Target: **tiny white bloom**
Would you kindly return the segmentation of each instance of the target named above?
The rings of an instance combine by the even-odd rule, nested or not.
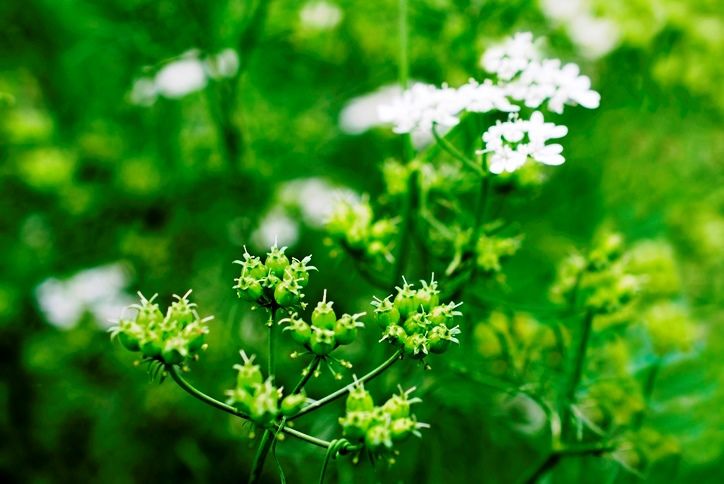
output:
[[[428,84],[416,83],[409,89],[403,92],[389,103],[381,105],[378,111],[380,120],[385,123],[393,124],[393,131],[397,133],[409,133],[416,130],[429,131],[434,124],[449,128],[459,123],[458,115],[464,106],[456,90],[445,85],[440,88]]]
[[[300,19],[303,25],[309,28],[320,30],[330,30],[337,26],[342,21],[342,10],[335,4],[324,1],[313,1],[305,4],[300,13]]]
[[[194,57],[177,60],[166,65],[156,74],[155,80],[156,88],[159,94],[169,98],[179,98],[196,91],[203,89],[206,85],[207,79],[203,64],[199,59]]]
[[[486,71],[497,74],[498,78],[504,81],[508,81],[525,69],[532,60],[538,58],[539,54],[538,50],[533,42],[533,35],[529,32],[518,33],[499,44],[493,46],[486,50],[481,60],[481,65]]]
[[[524,165],[529,158],[547,165],[561,165],[565,160],[561,153],[563,149],[560,144],[546,144],[549,140],[564,137],[567,133],[567,127],[545,122],[541,112],[535,111],[529,120],[522,120],[512,115],[508,121],[503,122],[499,121],[488,129],[482,136],[485,146],[483,152],[490,153],[489,164],[490,171],[495,174],[506,172],[512,172]]]

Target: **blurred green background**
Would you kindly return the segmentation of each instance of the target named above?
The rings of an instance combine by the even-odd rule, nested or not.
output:
[[[192,287],[202,314],[215,314],[209,348],[189,378],[215,396],[232,385],[239,348],[264,354],[263,317],[238,301],[231,288],[242,243],[259,253],[277,234],[296,257],[311,253],[320,272],[312,277],[309,300],[331,287],[340,310],[365,310],[374,290],[356,275],[349,259],[332,256],[319,222],[334,189],[370,193],[373,200],[382,190],[381,162],[401,152],[400,140],[386,128],[370,127],[370,108],[345,109],[351,100],[395,83],[397,76],[397,0],[360,1],[220,0],[6,0],[0,3],[0,294],[0,477],[5,482],[217,482],[244,480],[254,451],[248,427],[191,399],[170,383],[154,384],[128,353],[109,341],[106,329],[137,289],[166,301]],[[568,109],[562,122],[572,128],[564,141],[568,161],[535,194],[514,199],[501,210],[526,233],[526,247],[506,271],[511,300],[543,301],[557,261],[575,246],[584,246],[601,224],[619,229],[629,241],[656,240],[674,252],[682,297],[695,321],[698,338],[695,350],[664,368],[653,426],[677,439],[680,456],[674,468],[648,474],[649,482],[724,482],[723,303],[724,245],[723,92],[724,24],[717,0],[418,0],[409,2],[411,76],[416,80],[457,85],[482,74],[478,61],[486,45],[506,35],[526,29],[546,38],[551,53],[579,63],[603,97],[599,110]],[[380,396],[401,381],[421,387],[425,401],[417,415],[434,426],[422,439],[404,445],[398,463],[389,470],[341,462],[335,471],[342,482],[515,482],[545,454],[545,437],[530,432],[531,419],[475,379],[441,365],[428,373],[400,365],[369,388]],[[292,440],[279,445],[277,454],[290,482],[309,482],[317,477],[323,452]],[[564,482],[627,482],[607,460],[588,458],[563,465],[557,476]],[[360,371],[375,365],[387,354],[371,333],[346,353]],[[338,435],[337,410],[299,421],[300,428],[329,439]],[[458,365],[477,372],[480,358],[470,345],[454,356]],[[282,375],[293,381],[301,363],[282,359]],[[333,384],[313,381],[308,393],[320,395]],[[268,482],[277,482],[271,460],[267,466]]]

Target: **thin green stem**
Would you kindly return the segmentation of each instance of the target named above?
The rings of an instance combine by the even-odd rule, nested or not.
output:
[[[277,309],[276,305],[272,305],[270,309],[269,320],[268,325],[269,329],[268,338],[268,376],[273,376],[275,372],[275,335],[276,315]]]
[[[658,377],[661,366],[661,358],[657,357],[651,365],[648,370],[642,391],[646,407],[645,411],[638,414],[633,424],[634,428],[639,428],[642,426],[650,405],[651,397],[653,393],[657,377]]]
[[[578,344],[574,358],[573,369],[564,393],[564,398],[561,411],[563,430],[563,436],[567,435],[567,430],[569,427],[570,406],[573,401],[581,379],[585,362],[587,349],[590,338],[594,316],[594,312],[590,310],[586,312],[583,320]]]
[[[313,375],[319,365],[321,361],[321,357],[315,356],[303,372],[302,378],[297,384],[293,390],[291,394],[296,394],[300,392],[304,387]]]
[[[394,278],[390,286],[394,288],[401,278],[404,273],[409,255],[412,235],[414,231],[414,214],[416,210],[418,199],[418,182],[419,172],[413,169],[409,175],[407,191],[408,190],[403,209],[401,230],[400,235],[399,248],[395,262]]]
[[[167,364],[166,369],[172,378],[181,388],[194,397],[209,405],[232,415],[248,420],[250,417],[244,413],[239,411],[233,407],[215,399],[211,396],[207,395],[194,387],[181,376],[177,367]]]
[[[409,48],[408,9],[407,0],[399,0],[398,7],[398,20],[399,50],[398,81],[402,90],[408,89],[409,85]],[[403,148],[403,160],[410,161],[413,155],[413,147],[410,133],[402,134]]]
[[[596,444],[585,446],[574,446],[553,451],[546,458],[534,471],[529,477],[524,480],[527,484],[534,484],[549,471],[554,468],[563,457],[573,456],[600,455],[607,452],[613,451],[616,447],[606,444]]]
[[[436,122],[432,124],[432,134],[438,144],[448,153],[481,176],[485,173],[478,164],[466,156],[451,143],[438,133]]]
[[[197,389],[182,377],[177,367],[171,365],[167,365],[166,370],[172,378],[181,388],[194,397],[203,402],[217,409],[237,417],[248,420],[251,418],[244,413],[239,411],[233,407],[215,399]],[[289,435],[317,446],[325,448],[329,447],[329,442],[325,441],[290,428],[284,427],[283,432]]]
[[[355,383],[354,382],[348,385],[347,385],[319,400],[318,400],[302,409],[296,414],[288,418],[288,420],[293,420],[306,414],[316,410],[342,397],[350,391],[354,387]],[[365,383],[374,379],[399,360],[402,353],[401,350],[397,350],[392,356],[376,368],[357,380],[359,382]]]

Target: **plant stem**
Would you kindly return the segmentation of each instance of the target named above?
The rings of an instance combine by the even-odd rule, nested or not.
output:
[[[646,416],[655,385],[661,366],[661,358],[657,357],[655,361],[650,365],[642,391],[646,407],[646,411],[638,413],[633,425],[636,429],[640,428]]]
[[[437,129],[437,124],[433,122],[432,129],[432,134],[438,144],[448,153],[481,176],[485,174],[479,165],[467,157],[446,139],[440,135]]]
[[[293,429],[286,429],[285,425],[288,419],[285,416],[281,421],[276,430],[269,429],[265,430],[261,440],[255,457],[249,480],[250,483],[256,483],[261,475],[266,458],[276,438],[277,434],[281,431],[287,431]],[[295,394],[299,393],[310,379],[320,362],[320,358],[317,355],[306,368],[301,380],[297,384],[294,388],[291,394]],[[317,445],[330,447],[328,442],[313,438],[318,441]]]
[[[340,398],[350,391],[354,387],[355,383],[354,382],[348,385],[347,385],[319,400],[318,400],[302,409],[296,414],[288,418],[288,420],[293,420],[306,414],[322,407]],[[390,358],[374,369],[356,381],[363,383],[367,382],[378,376],[400,359],[401,354],[401,350],[397,350]]]
[[[536,469],[525,481],[527,484],[534,484],[556,465],[563,457],[572,456],[599,455],[614,450],[614,447],[610,445],[591,445],[589,446],[580,446],[565,448],[553,451]]]
[[[401,230],[398,253],[395,262],[394,278],[391,284],[392,289],[398,283],[404,273],[410,249],[412,235],[414,231],[414,226],[413,215],[417,206],[417,201],[418,180],[419,172],[414,168],[409,175],[406,200],[403,209],[403,221],[401,226]]]
[[[275,371],[275,331],[274,331],[276,320],[276,315],[277,309],[276,305],[272,305],[270,309],[270,316],[268,326],[269,326],[268,341],[268,376],[273,376]]]
[[[564,394],[564,399],[562,404],[561,417],[563,428],[563,435],[566,436],[569,426],[570,406],[573,401],[582,376],[586,355],[588,345],[590,338],[594,316],[594,312],[590,310],[585,313],[582,325],[580,337],[574,359],[574,366]]]
[[[398,81],[402,90],[408,89],[409,85],[409,71],[408,42],[409,38],[408,23],[407,0],[399,0],[398,7],[399,62],[398,69]],[[413,149],[411,135],[408,133],[402,135],[403,147],[403,157],[404,161],[409,161],[412,159]]]
[[[195,388],[181,376],[177,367],[171,365],[167,365],[166,370],[171,376],[174,381],[184,390],[188,393],[206,404],[237,417],[249,420],[251,418],[244,413],[239,411],[233,407],[215,399]],[[327,448],[330,442],[325,441],[290,428],[284,428],[283,432],[294,437],[320,447]]]

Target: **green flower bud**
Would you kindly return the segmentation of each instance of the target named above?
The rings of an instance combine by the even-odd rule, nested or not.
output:
[[[295,414],[302,409],[307,400],[306,395],[302,392],[290,395],[285,397],[282,401],[281,406],[281,412],[285,417],[289,417]]]
[[[349,392],[346,402],[346,412],[368,412],[374,410],[374,402],[371,395],[365,389],[363,383],[357,382]]]
[[[320,356],[324,356],[330,353],[336,346],[335,333],[333,330],[323,329],[313,326],[309,344],[313,353]]]
[[[326,300],[326,289],[323,296],[323,300],[319,302],[312,313],[311,320],[312,325],[318,328],[328,330],[334,330],[337,319],[336,320],[336,315],[332,307],[334,303],[332,301],[328,302]]]
[[[392,447],[391,433],[389,427],[385,425],[374,425],[367,429],[365,436],[365,445],[369,450],[374,451],[383,447],[388,448]]]
[[[394,300],[394,303],[402,318],[405,318],[419,309],[417,302],[416,291],[412,289],[413,285],[407,283],[405,280],[403,286],[396,288],[398,292]]]
[[[397,308],[390,300],[390,296],[389,296],[383,300],[376,298],[373,300],[372,305],[375,306],[375,311],[376,319],[381,328],[385,328],[392,324],[397,324],[400,320],[400,314]]]
[[[336,342],[341,345],[351,344],[357,336],[358,328],[364,327],[364,324],[356,320],[366,313],[360,313],[355,315],[343,314],[337,322],[334,329]]]
[[[343,429],[343,435],[350,440],[361,440],[365,437],[365,433],[372,423],[372,416],[370,412],[364,411],[354,411],[352,412],[348,412],[345,417],[340,418],[339,422]]]
[[[422,285],[422,288],[416,291],[416,304],[417,308],[421,308],[428,313],[431,309],[439,304],[439,292],[437,282],[434,281],[434,273],[429,284],[425,281],[421,281]]]
[[[284,253],[287,247],[278,248],[276,244],[275,244],[267,255],[265,262],[266,269],[279,278],[283,277],[285,269],[289,265],[289,261],[286,255]]]
[[[236,388],[246,389],[244,390],[252,391],[256,385],[260,385],[263,380],[262,374],[259,365],[253,364],[254,356],[248,358],[244,351],[241,351],[240,354],[243,360],[243,365],[236,364],[233,368],[238,371]]]

